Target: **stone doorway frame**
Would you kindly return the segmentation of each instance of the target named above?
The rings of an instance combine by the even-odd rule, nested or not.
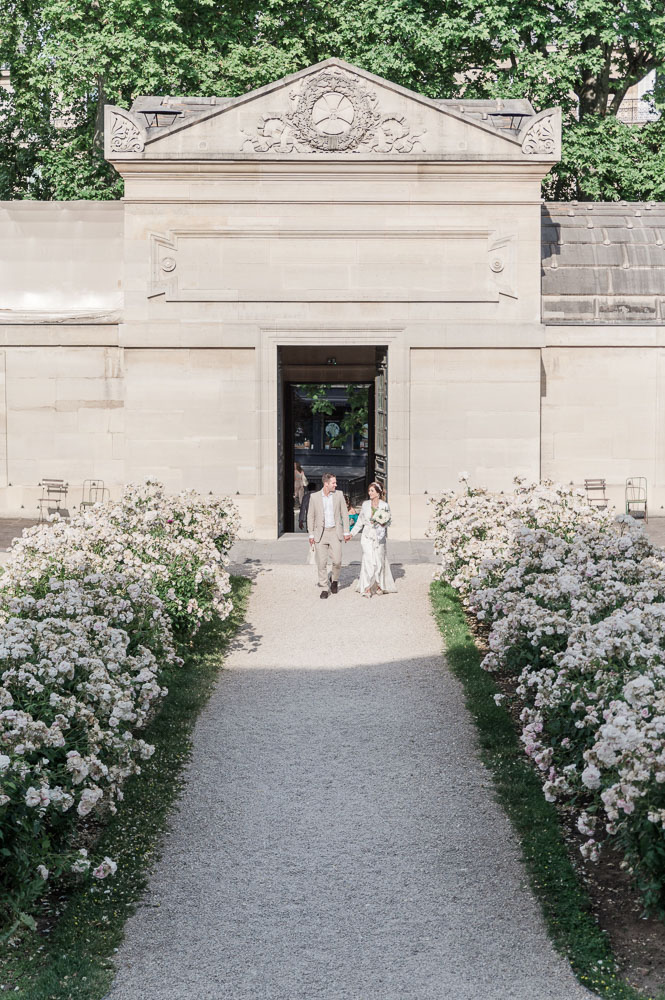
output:
[[[278,423],[280,415],[278,347],[324,347],[333,352],[339,346],[359,346],[386,347],[388,354],[388,443],[390,500],[395,528],[392,532],[394,538],[410,538],[409,451],[409,348],[405,341],[403,326],[349,324],[342,326],[290,326],[283,329],[261,328],[257,361],[257,391],[259,430],[258,463],[258,487],[255,510],[255,537],[275,540],[278,536],[278,499],[280,486],[278,462]]]

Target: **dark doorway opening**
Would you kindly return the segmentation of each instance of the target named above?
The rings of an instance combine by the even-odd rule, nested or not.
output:
[[[356,504],[365,498],[368,483],[377,478],[386,487],[387,471],[387,349],[372,347],[284,347],[279,350],[279,418],[278,441],[280,478],[279,533],[298,530],[297,503],[295,496],[295,462],[300,465],[308,481],[320,488],[323,471],[336,473],[339,488]]]

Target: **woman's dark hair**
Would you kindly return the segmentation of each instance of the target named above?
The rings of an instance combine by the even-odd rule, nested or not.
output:
[[[298,462],[297,461],[294,463],[297,470],[297,471],[302,473],[303,472],[302,465]]]
[[[374,487],[378,494],[379,498],[383,498],[384,493],[384,489],[379,483],[375,482],[371,482],[368,487],[368,494],[370,487]]]

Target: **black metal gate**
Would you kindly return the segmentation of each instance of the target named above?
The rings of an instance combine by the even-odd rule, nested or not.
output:
[[[387,432],[387,348],[376,348],[376,374],[374,382],[374,479],[387,491]]]
[[[278,499],[278,536],[286,530],[293,531],[292,524],[285,524],[288,508],[288,503],[286,495],[293,478],[292,469],[287,463],[285,439],[289,422],[289,415],[285,413],[284,402],[284,390],[282,374],[282,363],[278,352],[277,367],[277,412],[278,418],[277,439]]]

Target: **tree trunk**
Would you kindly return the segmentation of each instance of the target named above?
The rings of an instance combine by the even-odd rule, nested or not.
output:
[[[586,115],[595,115],[604,116],[607,106],[607,95],[603,93],[599,85],[598,78],[594,75],[584,76],[578,93],[579,103],[579,118],[580,122]]]
[[[95,149],[103,150],[104,146],[104,116],[105,96],[104,79],[101,75],[96,78],[97,90],[97,104],[95,125],[93,143]]]
[[[598,70],[581,70],[581,84],[578,91],[579,105],[579,120],[590,114],[605,117],[607,113],[609,100],[611,92],[612,52],[611,46],[605,45],[603,66]],[[597,39],[591,36],[587,40],[587,44],[582,44],[582,52],[595,50],[600,47]]]

